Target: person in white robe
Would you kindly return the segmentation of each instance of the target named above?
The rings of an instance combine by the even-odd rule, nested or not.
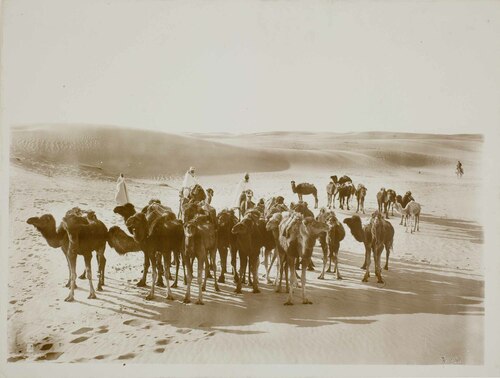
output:
[[[115,198],[115,202],[116,202],[118,206],[125,205],[125,204],[130,202],[129,198],[126,184],[125,179],[123,174],[120,174],[120,175],[117,181]]]
[[[194,167],[190,167],[188,171],[186,172],[182,186],[181,193],[182,198],[187,198],[189,194],[190,190],[194,185],[198,184],[198,180],[196,176],[195,175],[195,169]]]
[[[247,190],[253,190],[251,187],[250,178],[248,173],[245,173],[245,175],[243,179],[238,183],[235,194],[234,207],[239,208],[241,203],[245,198],[243,193]]]

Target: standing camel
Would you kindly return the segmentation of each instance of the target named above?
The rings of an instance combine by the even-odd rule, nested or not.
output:
[[[121,215],[126,225],[127,220],[131,217],[137,213],[134,205],[130,203],[126,203],[125,205],[117,206],[113,209],[113,213]],[[136,286],[141,287],[146,287],[146,278],[149,270],[150,264],[149,259],[144,252],[144,258],[142,275],[141,279],[137,282]],[[164,267],[163,267],[161,255],[158,254],[156,264],[157,264],[158,274],[156,285],[157,286],[164,288],[165,286],[163,281]],[[180,255],[175,256],[176,268],[176,279],[173,287],[177,287],[177,281],[180,262]],[[149,204],[155,203],[159,203],[159,200],[150,200]],[[146,212],[149,205],[148,205],[142,209],[142,212]],[[132,230],[128,227],[128,231],[132,234]],[[171,211],[171,209],[167,207],[164,209]]]
[[[327,185],[326,189],[327,195],[327,207],[330,208],[335,208],[335,198],[337,194],[337,176],[331,176],[331,180]]]
[[[342,279],[338,266],[338,255],[340,243],[345,237],[345,232],[344,228],[337,218],[333,211],[326,211],[323,208],[316,220],[328,224],[328,231],[319,235],[319,239],[323,252],[323,268],[322,272],[318,278],[323,280],[324,278],[328,257],[330,262],[327,272],[331,272],[332,259],[334,262],[334,268],[333,272],[336,273],[338,281]]]
[[[410,218],[410,232],[413,233],[416,231],[419,231],[419,222],[421,210],[421,205],[414,201],[410,201],[403,209],[400,203],[396,203],[396,207],[397,211],[401,213],[405,218]],[[405,232],[409,231],[408,230],[408,224],[406,221],[406,227]]]
[[[197,214],[184,224],[185,240],[184,260],[187,268],[187,285],[184,303],[190,303],[191,299],[191,285],[193,274],[193,268],[194,260],[197,259],[198,300],[195,304],[203,305],[203,291],[206,287],[208,273],[206,270],[204,281],[202,282],[205,261],[210,257],[210,264],[214,270],[214,286],[216,291],[220,291],[217,280],[215,258],[217,249],[216,238],[216,227],[209,216],[204,214]]]
[[[362,184],[358,184],[356,191],[357,204],[357,208],[356,213],[357,213],[361,210],[363,214],[365,214],[364,203],[367,191],[367,188]]]
[[[235,224],[239,222],[233,210],[223,209],[217,216],[217,246],[220,258],[221,270],[220,276],[218,282],[223,284],[225,281],[225,273],[227,273],[227,263],[228,249],[230,250],[231,256],[231,264],[233,271],[234,278],[236,281],[236,261],[237,245],[236,236],[231,231]]]
[[[354,215],[351,217],[344,219],[343,223],[347,225],[356,241],[363,243],[365,248],[365,257],[363,266],[360,268],[367,270],[363,279],[365,283],[370,274],[368,270],[370,262],[370,256],[373,250],[373,244],[372,227],[374,216],[381,217],[380,214],[377,210],[372,216],[369,223],[364,225],[362,224],[361,219],[358,215]],[[383,269],[388,270],[389,266],[389,257],[390,253],[393,249],[393,242],[394,230],[390,222],[383,219],[382,223],[385,230],[385,234],[384,244],[386,251],[386,263]],[[380,264],[380,255],[378,260]]]
[[[295,281],[295,260],[301,260],[302,270],[301,278],[302,294],[302,304],[313,304],[306,296],[306,273],[316,240],[321,233],[328,231],[328,227],[325,223],[317,221],[313,218],[309,217],[305,218],[299,213],[292,213],[289,219],[283,219],[279,228],[279,241],[286,254],[288,266],[290,271],[290,279]],[[288,299],[285,305],[293,305],[293,284],[289,284],[289,294]]]
[[[340,185],[337,190],[338,190],[339,200],[339,205],[340,209],[344,209],[344,206],[346,206],[348,211],[349,209],[350,211],[349,202],[350,198],[355,194],[355,188],[352,182],[348,181],[341,184]]]
[[[318,202],[317,191],[316,187],[312,184],[308,183],[300,183],[296,186],[295,181],[291,181],[291,185],[292,191],[298,195],[299,201],[303,201],[303,195],[313,195],[315,200],[315,204],[314,208],[318,208]]]

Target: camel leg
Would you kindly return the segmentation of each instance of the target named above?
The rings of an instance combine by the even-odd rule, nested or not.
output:
[[[170,270],[163,266],[162,259],[162,255],[159,253],[155,253],[155,258],[157,270],[157,279],[156,286],[163,287],[164,289],[165,285],[163,281],[163,276],[164,274],[168,274],[170,279],[172,279],[171,275]]]
[[[385,245],[386,253],[386,263],[384,267],[384,270],[388,270],[389,266],[389,260],[390,250],[387,245]]]
[[[417,231],[419,231],[419,222],[420,216],[418,215],[416,216],[416,220],[417,224],[416,222]]]
[[[318,207],[318,198],[316,194],[314,194],[315,203],[315,207],[313,208],[317,209]]]
[[[174,257],[175,266],[176,266],[175,278],[174,282],[171,286],[171,288],[177,288],[178,286],[178,280],[180,265],[180,254],[177,252],[179,251],[173,251]]]
[[[191,285],[193,276],[191,259],[188,258],[186,269],[187,269],[187,279],[186,292],[185,297],[183,303],[190,303],[191,301]]]
[[[266,266],[266,280],[268,284],[272,284],[273,282],[270,277],[270,272],[274,262],[276,258],[276,248],[273,249],[275,250],[266,248],[265,252],[265,256],[269,258],[271,260],[267,268]],[[271,257],[271,252],[273,252],[273,254]]]
[[[84,270],[80,276],[77,278],[82,279],[86,279],[86,270]]]
[[[309,258],[305,258],[307,259],[303,259],[302,272],[301,276],[302,294],[303,304],[312,304],[312,302],[307,298],[306,293],[306,273],[307,271],[306,266],[307,266],[306,262],[308,263]]]
[[[296,272],[295,269],[295,262],[293,257],[287,257],[288,266],[290,270],[290,281],[294,279],[291,277],[295,277]],[[293,305],[293,284],[294,283],[290,282],[289,289],[288,293],[288,298],[287,302],[284,303],[284,305]]]
[[[199,293],[198,294],[198,301],[195,303],[198,305],[204,305],[203,300],[202,279],[204,267],[204,263],[206,259],[206,256],[202,257],[198,257],[198,277],[197,275],[198,289]],[[205,278],[206,280],[206,275]]]
[[[237,265],[236,267],[237,261],[237,249],[235,248],[230,247],[231,257],[231,264],[233,272],[233,280],[236,284],[237,270]]]
[[[365,255],[365,258],[366,270],[364,276],[362,280],[362,282],[368,282],[368,278],[370,277],[369,269],[370,271],[371,259],[370,254],[371,250],[367,250],[368,254],[367,258]]]
[[[76,285],[76,264],[77,254],[74,252],[68,252],[69,253],[70,279],[70,290],[69,294],[65,299],[66,302],[70,302],[74,301],[74,292]]]
[[[205,269],[205,273],[207,278],[213,278],[210,271],[211,268],[210,263],[210,258],[208,252],[205,259],[206,268]],[[205,290],[205,284],[204,286],[204,292]]]
[[[214,288],[217,293],[218,291],[219,293],[220,289],[218,285],[218,280],[216,279],[217,275],[216,257],[217,249],[212,249],[214,250],[210,251],[211,263],[213,269],[214,279]]]
[[[150,292],[146,297],[146,300],[150,300],[154,299],[155,284],[157,280],[157,275],[156,256],[156,252],[152,252],[148,254],[149,256],[152,272],[152,282]]]
[[[326,242],[323,238],[324,237],[320,237],[320,243],[323,253],[323,267],[322,272],[318,277],[318,279],[324,279],[324,277],[326,269],[328,254],[328,252]]]
[[[283,271],[284,267],[284,263],[283,258],[279,252],[278,253],[278,264],[276,272],[277,272],[276,277],[275,284],[276,288],[275,291],[277,292],[281,292],[282,287]]]
[[[244,254],[246,255],[242,258],[240,254],[240,272],[241,282],[242,284],[246,283],[245,277],[248,263],[248,255]],[[249,278],[250,280],[250,277]]]
[[[96,295],[93,284],[92,280],[91,263],[92,258],[92,254],[88,254],[84,256],[84,258],[86,269],[86,275],[88,279],[89,283],[89,290],[90,288],[88,299],[96,299]]]
[[[65,287],[70,288],[71,286],[71,273],[70,260],[67,252],[64,253],[66,258],[68,269],[68,280],[65,286]],[[77,287],[75,283],[75,288]]]
[[[378,246],[375,255],[374,253],[375,267],[375,272],[378,280],[376,281],[379,283],[384,283],[381,273],[381,264],[380,259],[381,261],[381,256],[384,246],[382,245],[380,246]]]
[[[144,252],[144,259],[143,270],[143,274],[141,279],[137,284],[138,287],[145,287],[146,285],[146,279],[147,275],[150,265],[149,259],[146,252]]]
[[[166,283],[167,293],[166,299],[169,300],[173,300],[174,298],[172,294],[170,285],[169,280],[169,274],[171,261],[171,257],[170,252],[166,253],[163,253],[164,274]]]
[[[98,291],[102,291],[103,290],[102,286],[104,286],[105,272],[106,259],[104,255],[104,250],[100,251],[99,251],[97,255],[98,259],[98,266],[99,276],[97,289]]]
[[[226,247],[218,248],[220,257],[221,265],[221,272],[220,276],[218,280],[219,283],[225,283],[225,274],[227,271],[227,262],[228,248]]]
[[[253,280],[253,293],[260,293],[260,291],[258,287],[258,274],[259,260],[259,256],[258,254],[255,256],[251,258],[250,264],[252,272]]]
[[[338,261],[339,247],[337,247],[335,252],[334,253],[334,263],[335,269],[337,276],[337,280],[341,280],[343,279],[340,273],[338,265]]]

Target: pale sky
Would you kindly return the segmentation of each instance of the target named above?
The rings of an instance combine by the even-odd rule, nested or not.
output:
[[[35,123],[88,123],[181,132],[254,132],[274,130],[347,132],[351,131],[380,130],[449,133],[475,133],[500,125],[500,2],[464,1],[363,2],[327,1],[240,1],[56,0],[3,0],[2,87],[3,125]]]

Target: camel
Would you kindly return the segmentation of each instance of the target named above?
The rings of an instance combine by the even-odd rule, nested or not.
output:
[[[303,195],[313,195],[315,200],[315,204],[314,208],[318,208],[318,202],[317,191],[316,187],[312,184],[308,183],[300,183],[296,186],[295,181],[291,181],[291,185],[292,191],[298,195],[299,201],[303,201]]]
[[[60,226],[56,228],[56,222],[54,218],[51,214],[45,214],[39,217],[30,217],[26,222],[29,224],[34,226],[42,235],[47,242],[48,245],[53,248],[60,248],[65,256],[68,264],[68,280],[64,287],[70,288],[71,284],[71,270],[67,254],[68,240],[68,236],[64,229]],[[86,279],[86,269],[79,278]],[[98,264],[102,263],[98,259]],[[75,282],[75,289],[77,286]]]
[[[380,213],[377,210],[372,216],[369,223],[364,225],[362,224],[361,219],[358,215],[354,215],[351,217],[345,218],[343,222],[348,226],[355,240],[364,244],[365,248],[365,257],[363,266],[361,268],[367,270],[363,279],[365,283],[369,275],[369,268],[371,252],[374,251],[373,243],[372,228],[373,219],[376,217],[380,217]],[[390,253],[393,249],[393,243],[394,229],[389,221],[383,220],[382,224],[385,231],[384,236],[385,234],[384,244],[386,251],[386,263],[384,267],[385,271],[389,269],[389,257]],[[378,263],[380,263],[380,255],[376,258],[378,258]],[[378,251],[381,255],[382,250]]]
[[[356,191],[357,204],[357,208],[356,213],[357,213],[361,210],[364,215],[365,213],[364,204],[365,196],[366,198],[367,188],[362,184],[358,184]]]
[[[397,211],[401,213],[405,218],[410,218],[410,232],[413,233],[416,231],[419,231],[419,222],[421,210],[421,205],[414,201],[410,201],[403,209],[400,203],[396,203],[396,207]],[[405,223],[406,227],[405,232],[409,231],[408,230],[408,223]]]
[[[400,204],[403,209],[405,208],[410,201],[414,201],[414,199],[412,196],[410,191],[407,191],[404,196],[398,195],[396,197],[396,202]],[[404,226],[408,225],[407,224],[407,218],[405,214],[401,214],[401,218],[400,225],[403,225],[403,220],[404,222]]]
[[[173,299],[169,282],[169,275],[171,258],[171,254],[179,255],[183,249],[183,233],[182,222],[176,219],[175,214],[169,209],[157,203],[151,203],[147,208],[145,212],[136,213],[127,220],[126,225],[131,232],[134,239],[149,261],[152,269],[152,282],[150,291],[146,298],[148,300],[154,299],[155,293],[155,283],[157,279],[157,254],[161,254],[165,267],[164,274],[167,285],[167,299]],[[178,275],[178,271],[176,274],[176,282]],[[118,254],[122,254],[117,250]],[[124,251],[127,253],[132,251]]]
[[[346,206],[348,211],[349,209],[350,211],[349,204],[350,197],[354,195],[356,190],[355,189],[354,185],[350,180],[339,185],[337,189],[339,197],[339,205],[340,209],[344,209],[344,206]]]
[[[317,220],[327,224],[329,229],[327,232],[319,235],[319,239],[323,252],[323,269],[318,278],[323,280],[324,278],[328,258],[331,260],[327,272],[331,272],[332,259],[334,262],[334,268],[333,272],[336,273],[338,281],[342,279],[338,266],[338,255],[340,243],[345,237],[345,232],[344,228],[337,218],[333,211],[327,211],[323,208],[317,218]]]
[[[310,217],[305,218],[300,214],[295,212],[290,215],[290,219],[283,219],[280,224],[279,229],[279,241],[286,255],[291,280],[295,280],[295,259],[301,260],[302,268],[301,280],[302,292],[302,304],[313,304],[306,296],[306,270],[312,255],[314,245],[316,240],[321,233],[329,231],[328,225],[315,219]],[[293,283],[289,287],[289,292],[288,299],[285,305],[293,305]]]
[[[395,191],[391,189],[387,189],[387,191],[383,186],[377,194],[378,211],[384,214],[387,219],[389,218],[389,210],[391,206],[391,204],[393,208],[396,201],[396,193]],[[394,215],[393,210],[392,211],[392,215]]]
[[[283,212],[276,212],[271,215],[268,220],[266,224],[266,230],[271,232],[273,236],[275,243],[275,254],[277,254],[277,264],[278,266],[277,273],[274,284],[276,287],[276,292],[281,292],[282,286],[283,271],[285,274],[286,292],[289,292],[288,268],[285,251],[281,245],[279,241],[279,226],[284,217],[288,217],[289,213],[285,211]],[[277,278],[279,273],[279,279]],[[271,266],[273,263],[271,261]]]
[[[376,273],[378,283],[384,283],[381,273],[381,255],[385,246],[386,252],[386,267],[388,270],[388,259],[390,251],[393,247],[394,229],[391,223],[385,220],[380,212],[376,212],[372,215],[371,224],[371,236],[372,238],[371,247],[374,259],[375,267],[375,275]],[[362,281],[367,282],[370,275],[369,271],[371,260],[370,256],[365,263],[367,263],[365,275]]]
[[[184,224],[185,242],[184,259],[186,263],[188,273],[186,293],[184,299],[184,303],[191,303],[191,285],[193,274],[193,268],[194,260],[197,259],[198,267],[197,279],[198,285],[198,299],[196,304],[203,305],[203,292],[206,288],[207,272],[205,272],[205,277],[202,284],[203,277],[204,265],[209,256],[210,262],[214,270],[214,286],[216,291],[220,291],[216,277],[216,265],[215,260],[217,248],[216,237],[216,228],[208,215],[199,213]]]
[[[231,265],[233,269],[233,275],[235,275],[236,269],[236,263],[237,245],[236,236],[231,231],[233,227],[239,221],[235,215],[233,210],[223,209],[217,216],[217,248],[219,253],[221,266],[221,271],[218,283],[225,283],[225,273],[227,273],[227,261],[228,249],[230,250],[231,256]]]
[[[113,210],[114,214],[119,214],[123,219],[126,225],[127,220],[131,217],[137,213],[135,208],[133,204],[129,203],[120,206],[116,206]],[[141,287],[146,287],[146,278],[149,270],[150,264],[149,260],[145,252],[144,255],[144,259],[142,275],[141,279],[137,282],[136,286]],[[158,274],[156,285],[163,288],[165,287],[163,280],[164,269],[162,261],[161,255],[158,254],[156,264],[157,264]],[[159,200],[149,200],[149,204],[142,209],[141,212],[145,213],[149,205],[153,203],[159,203]],[[175,260],[177,267],[177,272],[179,266],[180,256],[177,256]],[[177,288],[177,275],[174,283]],[[132,230],[128,227],[128,231],[132,234]]]
[[[196,184],[190,188],[189,193],[187,197],[180,197],[180,204],[179,209],[178,218],[185,222],[186,220],[184,215],[183,210],[186,204],[191,203],[198,203],[207,200],[207,195],[204,189],[198,184]]]
[[[327,207],[330,208],[335,208],[335,198],[337,194],[337,176],[331,176],[331,180],[327,185],[326,189],[327,195]]]
[[[240,261],[240,266],[239,275],[236,271],[236,286],[235,293],[242,293],[242,278],[246,271],[247,264],[249,264],[251,273],[253,277],[252,283],[253,289],[253,293],[260,293],[258,285],[258,270],[260,246],[262,243],[262,236],[253,214],[249,213],[232,228],[231,232],[236,235],[238,250]]]
[[[381,213],[385,212],[386,205],[387,199],[387,192],[385,188],[383,186],[376,195],[378,207],[378,211]]]
[[[89,294],[88,299],[95,299],[96,295],[92,281],[91,260],[93,251],[97,252],[99,276],[97,291],[101,291],[104,284],[104,275],[106,260],[104,255],[108,234],[107,228],[102,222],[98,220],[93,211],[83,211],[77,207],[67,211],[61,222],[60,226],[56,230],[54,217],[50,214],[45,214],[40,217],[33,217],[28,219],[27,223],[32,225],[40,232],[50,246],[54,248],[61,248],[67,260],[69,272],[69,294],[64,300],[70,302],[74,301],[74,291],[76,287],[76,261],[77,255],[83,255],[86,267],[86,276],[89,281]]]
[[[391,215],[394,215],[394,206],[396,202],[396,198],[397,196],[396,192],[392,189],[388,189],[387,191],[386,202],[386,208],[387,206],[386,212],[387,218],[389,218],[388,213],[389,215],[389,210],[391,210]]]

